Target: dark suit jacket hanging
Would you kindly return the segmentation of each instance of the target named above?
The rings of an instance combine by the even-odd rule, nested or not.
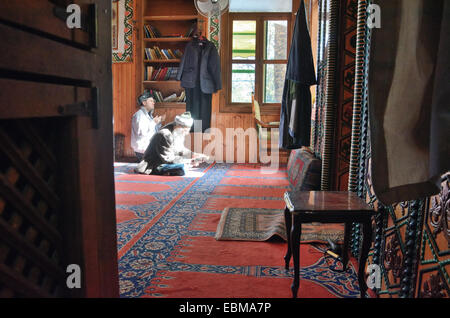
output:
[[[280,127],[279,144],[280,148],[291,149],[299,148],[303,146],[309,146],[310,142],[311,118],[311,101],[310,86],[316,84],[316,79],[311,45],[311,41],[307,24],[304,2],[302,0],[296,16],[294,31],[286,73],[280,116]]]
[[[180,68],[177,76],[177,80],[181,80],[181,86],[185,88],[186,94],[186,110],[191,112],[192,117],[196,120],[202,120],[202,131],[210,127],[212,93],[222,89],[220,65],[220,59],[215,45],[211,42],[205,39],[203,40],[195,39],[188,43],[186,47],[180,64]]]

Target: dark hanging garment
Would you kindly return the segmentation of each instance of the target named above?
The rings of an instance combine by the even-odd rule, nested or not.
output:
[[[420,199],[439,193],[441,175],[450,169],[450,144],[448,140],[450,133],[450,38],[448,34],[450,27],[450,0],[391,0],[375,2],[380,5],[382,19],[381,28],[372,30],[372,37],[369,70],[369,107],[371,154],[371,174],[373,189],[378,199],[386,205],[398,202]]]
[[[211,123],[212,103],[212,94],[206,94],[201,91],[200,86],[197,86],[193,88],[185,88],[186,98],[186,111],[189,111],[194,119],[195,120],[201,120],[202,132],[209,128]],[[198,124],[195,122],[191,129],[193,133]]]
[[[181,61],[177,79],[181,81],[181,86],[185,88],[186,96],[186,111],[190,111],[194,120],[202,120],[202,132],[210,128],[211,116],[211,110],[212,94],[222,88],[221,78],[220,61],[218,52],[214,44],[206,39],[195,39],[187,44]]]
[[[279,144],[280,148],[289,149],[301,148],[303,146],[309,146],[310,142],[311,118],[311,101],[310,86],[317,84],[315,74],[310,35],[307,24],[304,1],[302,0],[299,8],[297,12],[292,40],[287,67],[281,108],[280,117],[280,127]]]

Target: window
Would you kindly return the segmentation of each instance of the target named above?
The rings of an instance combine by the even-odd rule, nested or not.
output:
[[[282,98],[288,54],[291,25],[290,26],[291,13],[228,13],[228,36],[225,45],[227,51],[224,66],[226,86],[226,108],[230,111],[251,111],[251,93],[255,92],[255,97],[261,105],[262,109],[277,112]]]
[[[292,12],[292,0],[244,0],[246,1],[240,0],[229,0],[229,11],[232,12]]]

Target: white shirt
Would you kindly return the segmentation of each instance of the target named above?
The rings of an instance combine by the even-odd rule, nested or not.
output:
[[[132,118],[131,144],[131,146],[135,152],[140,153],[144,153],[148,146],[151,138],[157,130],[158,126],[155,122],[151,116],[144,107],[140,107],[142,108],[134,114]]]

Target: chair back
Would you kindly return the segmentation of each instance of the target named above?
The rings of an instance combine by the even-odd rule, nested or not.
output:
[[[255,126],[257,130],[259,135],[260,135],[262,127],[260,126],[261,118],[260,106],[257,100],[255,99],[254,94],[253,92],[252,94],[252,113],[254,118],[255,124]]]

